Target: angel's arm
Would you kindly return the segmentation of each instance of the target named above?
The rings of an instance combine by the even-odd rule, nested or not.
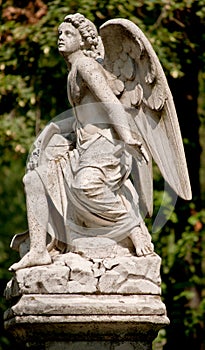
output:
[[[126,113],[122,105],[109,86],[104,74],[103,69],[98,63],[91,59],[87,58],[79,61],[78,68],[78,72],[88,88],[95,97],[103,106],[109,118],[111,124],[118,134],[121,139],[128,145],[133,145],[140,146],[141,144],[137,139],[133,137],[129,124],[127,111]]]

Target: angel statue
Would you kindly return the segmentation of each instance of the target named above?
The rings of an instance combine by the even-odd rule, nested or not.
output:
[[[153,253],[154,249],[150,234],[144,222],[145,216],[152,215],[152,193],[153,189],[152,178],[152,158],[156,162],[165,180],[178,195],[188,201],[191,197],[191,190],[182,140],[175,108],[165,75],[151,44],[139,28],[127,19],[117,19],[109,20],[100,27],[100,37],[93,23],[80,13],[67,15],[59,27],[58,49],[65,61],[69,71],[67,83],[68,99],[72,107],[73,115],[61,118],[48,124],[35,141],[34,148],[27,165],[27,171],[23,180],[25,187],[30,245],[29,251],[23,256],[21,260],[10,267],[11,271],[37,265],[44,265],[52,263],[51,250],[55,249],[62,253],[70,250],[73,240],[77,237],[106,237],[118,242],[128,237],[132,241],[137,257]],[[13,240],[13,247],[20,238],[16,235]],[[48,243],[48,236],[52,238]]]

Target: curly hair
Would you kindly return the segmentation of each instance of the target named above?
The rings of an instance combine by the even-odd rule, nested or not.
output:
[[[98,34],[97,30],[94,24],[89,20],[79,13],[75,13],[77,14],[72,14],[68,15],[64,18],[64,22],[69,23],[71,23],[79,32],[81,36],[82,40],[82,45],[81,45],[83,53],[88,57],[92,57],[96,59],[100,59],[101,57],[101,53],[99,48],[100,44],[100,38]]]

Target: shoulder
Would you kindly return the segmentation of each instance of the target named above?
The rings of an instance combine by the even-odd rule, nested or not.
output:
[[[103,68],[95,59],[88,57],[84,57],[79,59],[78,59],[76,67],[78,72],[80,73],[82,77],[84,77],[88,75],[93,75],[93,73],[98,74],[103,74]]]
[[[77,61],[77,68],[78,70],[82,70],[86,68],[89,69],[97,68],[99,64],[98,63],[96,60],[90,57],[87,57],[86,56],[79,58]]]

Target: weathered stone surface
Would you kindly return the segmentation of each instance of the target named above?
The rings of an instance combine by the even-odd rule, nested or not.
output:
[[[130,349],[135,346],[133,349],[151,349],[151,342],[156,337],[158,330],[169,323],[166,313],[166,309],[159,296],[147,295],[89,295],[69,294],[59,295],[34,294],[30,295],[23,295],[18,302],[5,313],[5,328],[14,335],[17,341],[32,343],[40,343],[36,349],[54,349],[56,345],[56,350],[61,349],[74,349],[77,343],[80,349],[87,350],[93,349],[93,343],[100,350],[102,345],[107,349]],[[142,347],[146,345],[150,347]]]
[[[160,271],[161,259],[158,255],[154,254],[150,254],[145,257],[121,257],[113,259],[104,259],[103,264],[107,270],[112,270],[117,272],[126,279],[131,275],[137,276],[139,277],[143,277],[155,282],[155,283],[160,284],[161,280],[160,275]]]
[[[130,294],[152,294],[159,295],[161,291],[160,287],[147,280],[130,278],[127,282],[126,280],[122,281],[121,275],[114,271],[110,271],[112,272],[105,273],[107,274],[101,277],[99,284],[99,291],[102,293],[109,293]]]
[[[23,294],[27,294],[34,293],[38,294],[57,293],[61,293],[65,292],[67,284],[70,274],[70,269],[65,266],[58,266],[54,264],[53,265],[37,267],[27,268],[17,271],[14,278],[9,282],[5,292],[6,298],[14,297]]]
[[[60,261],[65,263],[65,265],[69,267],[70,271],[70,276],[69,280],[67,284],[67,292],[70,293],[94,293],[96,292],[97,280],[94,276],[94,273],[92,269],[93,265],[93,263],[92,262],[85,259],[78,254],[75,254],[71,252],[56,258],[56,261]]]
[[[27,172],[24,177],[29,233],[31,237],[29,251],[19,262],[12,265],[10,270],[15,271],[23,268],[51,263],[51,258],[47,251],[46,240],[48,232],[61,243],[53,242],[63,253],[70,245],[75,234],[85,238],[90,243],[81,247],[82,240],[74,242],[74,252],[82,252],[87,258],[94,254],[93,236],[98,236],[100,242],[102,236],[111,238],[118,242],[127,237],[131,239],[137,256],[143,256],[154,252],[151,236],[140,213],[145,211],[151,215],[152,207],[152,158],[153,158],[167,182],[176,193],[183,198],[191,199],[191,189],[181,135],[172,96],[164,72],[150,43],[138,27],[126,19],[119,19],[105,23],[100,29],[101,39],[94,24],[82,15],[78,13],[66,16],[66,18],[59,27],[58,50],[65,60],[69,71],[67,82],[68,99],[73,107],[72,121],[67,118],[55,121],[46,126],[37,138],[27,163]],[[107,253],[103,246],[104,240],[98,250],[98,257],[112,256],[115,243],[107,244]],[[22,241],[18,236],[13,241],[12,247],[18,247]],[[72,40],[67,36],[68,30],[73,32]],[[132,184],[129,177],[133,173],[135,180]],[[99,60],[105,61],[103,65],[99,65]]]
[[[82,284],[80,282],[73,280],[74,281],[69,281],[67,287],[67,293],[87,293],[94,293],[98,290],[96,289],[97,281],[97,280],[93,278],[88,278],[86,283],[85,279]]]
[[[95,344],[97,350],[99,345],[105,345],[110,350],[115,349],[115,346],[123,346],[127,350],[126,345],[134,344],[136,350],[152,350],[152,342],[157,335],[159,330],[168,324],[168,320],[166,316],[159,316],[153,315],[149,316],[107,315],[88,316],[84,315],[72,316],[35,315],[19,315],[5,322],[6,327],[9,332],[13,332],[17,345],[19,341],[22,346],[22,350],[26,341],[27,347],[32,349],[45,350],[51,348],[51,349],[60,350],[70,349],[78,343],[78,350],[89,350],[93,349],[92,344]],[[35,342],[35,348],[31,347]],[[88,347],[81,347],[82,344]]]
[[[22,344],[26,342],[31,349],[35,342],[35,349],[61,350],[67,349],[71,350],[78,349],[89,350],[93,349],[122,350],[151,350],[151,342],[157,335],[158,330],[169,323],[166,313],[166,309],[160,298],[160,268],[161,258],[154,253],[143,257],[134,256],[126,242],[121,246],[113,245],[113,253],[106,254],[106,245],[100,248],[100,258],[98,252],[99,239],[95,244],[96,250],[84,249],[85,241],[81,245],[79,252],[70,252],[66,254],[53,255],[53,261],[52,265],[21,269],[16,272],[12,280],[8,283],[5,293],[8,300],[18,296],[19,301],[9,309],[5,313],[5,327],[15,338],[17,343],[20,339]]]
[[[56,256],[52,265],[42,266],[23,269],[17,271],[12,279],[8,284],[5,293],[7,299],[24,294],[45,294],[86,293],[90,294],[94,293],[113,294],[145,294],[160,295],[161,291],[160,286],[161,281],[160,276],[160,268],[161,260],[159,256],[154,253],[145,257],[127,256],[116,256],[113,258],[92,258],[84,257],[76,253],[71,252]],[[97,249],[93,255],[96,256]]]
[[[101,277],[105,272],[106,270],[104,266],[103,265],[102,261],[98,261],[100,262],[94,262],[93,265],[92,269],[94,274],[94,277],[97,278]]]
[[[135,294],[133,293],[140,294],[149,294],[160,295],[161,291],[161,288],[152,282],[148,280],[142,279],[138,279],[130,278],[130,279],[120,286],[118,290],[118,293],[123,294]]]
[[[10,271],[17,271],[12,280],[8,283],[5,294],[7,298],[16,303],[5,314],[5,327],[25,344],[38,343],[38,349],[57,350],[67,349],[74,350],[151,350],[151,343],[160,328],[168,324],[165,307],[160,298],[160,259],[155,253],[150,234],[140,213],[145,210],[152,212],[152,185],[151,158],[156,162],[163,176],[176,193],[183,198],[191,199],[191,192],[181,136],[172,97],[162,68],[151,45],[138,27],[124,19],[111,20],[101,26],[100,38],[95,25],[78,13],[67,16],[59,27],[58,49],[64,58],[69,69],[68,81],[68,98],[74,110],[72,118],[59,119],[47,126],[37,138],[27,164],[27,172],[24,177],[30,242],[25,232],[12,240],[12,247],[20,251],[22,259],[11,267]],[[132,183],[129,178],[135,172],[136,180]],[[66,251],[72,247],[72,251],[66,254],[54,255]],[[47,246],[48,232],[52,238]],[[102,58],[104,65],[98,64]]]
[[[161,281],[160,274],[160,265],[161,261],[160,257],[154,254],[143,257],[120,257],[113,259],[104,259],[103,264],[107,270],[101,277],[99,281],[99,291],[102,293],[112,293],[112,292],[124,294],[155,294],[159,295],[161,291],[160,286]]]
[[[136,315],[140,316],[153,315],[165,315],[166,313],[165,305],[161,301],[160,296],[142,295],[80,295],[76,294],[70,295],[63,294],[59,296],[58,294],[49,295],[35,294],[31,294],[29,295],[23,295],[19,301],[10,309],[12,316],[23,315],[91,315]]]
[[[72,249],[73,252],[78,253],[87,258],[100,258],[115,257],[115,251],[117,244],[115,241],[107,238],[95,237],[88,237],[84,238],[74,239],[72,243],[73,246]]]

